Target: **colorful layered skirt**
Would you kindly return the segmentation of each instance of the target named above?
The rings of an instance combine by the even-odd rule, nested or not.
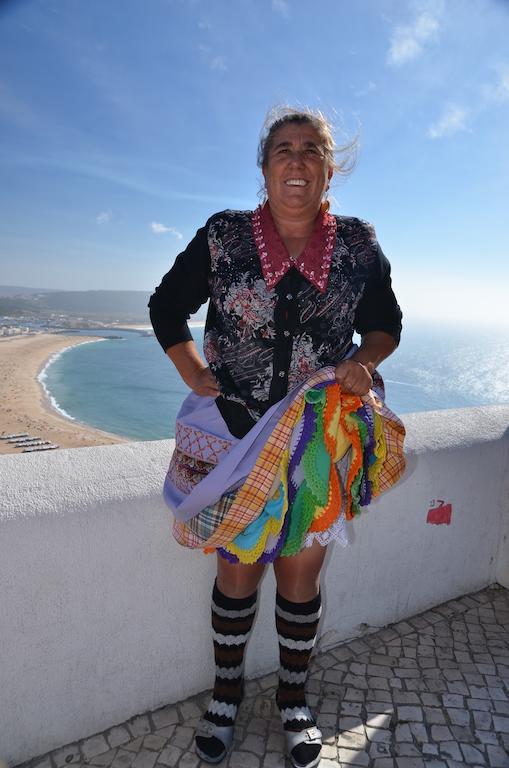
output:
[[[333,366],[315,372],[278,403],[268,410],[244,438],[238,440],[229,433],[213,398],[189,394],[177,416],[175,446],[164,484],[164,497],[174,516],[173,533],[179,544],[209,553],[215,551],[233,563],[268,563],[281,556],[291,556],[318,540],[323,546],[333,539],[348,544],[346,524],[374,499],[397,482],[405,468],[403,445],[405,431],[402,422],[384,403],[383,380],[375,371],[373,389],[364,397],[345,394],[335,380]]]

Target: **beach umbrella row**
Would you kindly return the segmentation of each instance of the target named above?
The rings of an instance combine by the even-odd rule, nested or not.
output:
[[[20,433],[16,434],[0,435],[0,439],[5,440],[17,448],[21,448],[25,452],[30,452],[46,450],[52,450],[60,447],[58,444],[54,444],[47,440],[43,440],[40,436],[31,436],[27,433]]]

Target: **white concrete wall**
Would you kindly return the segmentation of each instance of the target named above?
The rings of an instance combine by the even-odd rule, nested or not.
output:
[[[505,475],[506,481],[501,483],[499,504],[502,511],[502,524],[499,537],[499,543],[498,552],[496,558],[496,567],[494,575],[494,580],[501,585],[509,589],[509,458],[508,456],[503,471]],[[506,419],[506,426],[504,438],[506,446],[506,453],[508,453],[509,439],[509,426]]]
[[[0,615],[2,648],[0,666],[0,756],[15,764],[119,723],[131,716],[183,698],[211,686],[213,677],[210,633],[208,625],[210,591],[214,575],[214,557],[180,548],[171,537],[170,515],[161,498],[161,485],[173,445],[169,440],[0,458]],[[509,406],[406,415],[408,470],[400,484],[349,525],[353,545],[346,550],[337,545],[328,552],[323,582],[325,611],[322,626],[322,647],[362,633],[361,623],[375,629],[498,580],[509,587],[508,505],[508,440]],[[265,578],[257,624],[248,652],[247,673],[251,676],[275,669],[277,648],[273,622],[274,582],[271,570]],[[453,505],[451,526],[426,524],[427,512],[432,499],[441,499]]]

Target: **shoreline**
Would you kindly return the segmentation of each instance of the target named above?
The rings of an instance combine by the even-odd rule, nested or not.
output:
[[[74,344],[70,344],[55,352],[48,358],[40,368],[36,377],[38,383],[44,393],[44,398],[42,402],[43,407],[53,415],[57,414],[66,420],[83,426],[90,429],[95,429],[73,417],[64,410],[55,399],[48,389],[45,383],[46,373],[50,366],[60,358],[66,351],[75,347],[90,343],[94,343],[104,341],[104,338],[90,338]],[[81,338],[85,337],[76,337],[76,339]]]
[[[0,345],[0,435],[26,433],[66,448],[93,446],[129,442],[126,438],[91,427],[66,414],[54,400],[44,384],[44,376],[47,369],[66,350],[82,344],[103,341],[98,337],[44,333],[4,339]],[[23,450],[4,440],[0,440],[0,455],[21,454]]]

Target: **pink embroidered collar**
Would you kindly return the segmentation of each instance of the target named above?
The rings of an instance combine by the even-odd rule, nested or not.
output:
[[[253,212],[252,218],[254,237],[263,272],[264,279],[268,288],[273,288],[293,265],[321,292],[325,292],[329,274],[331,262],[336,236],[336,220],[334,216],[322,211],[317,216],[313,231],[302,254],[295,260],[291,258],[277,230],[271,214],[269,204],[265,203]]]

